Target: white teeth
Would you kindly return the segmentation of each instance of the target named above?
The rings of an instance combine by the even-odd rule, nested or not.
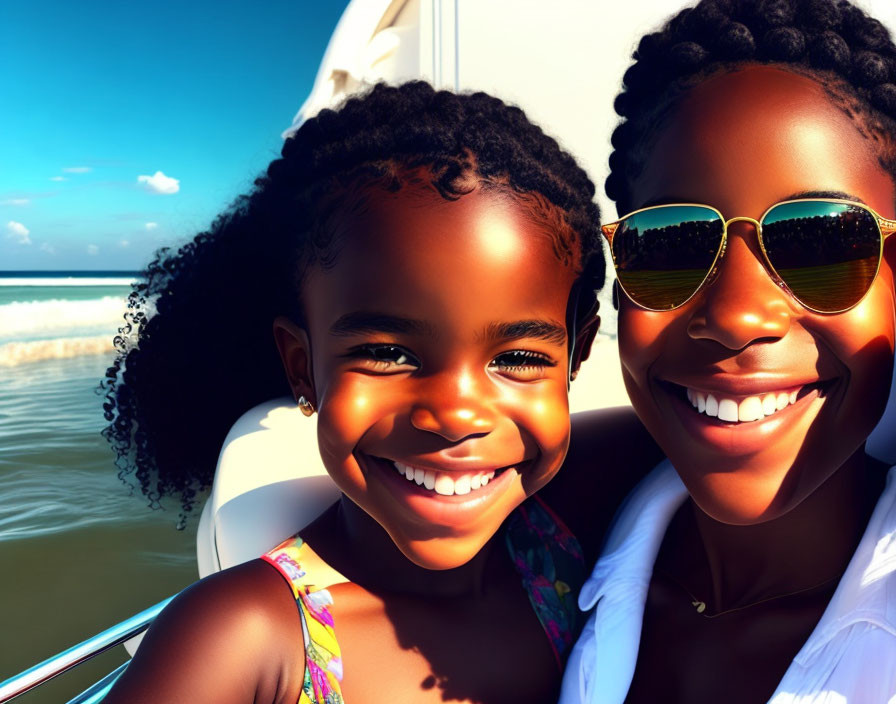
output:
[[[758,396],[751,396],[741,402],[738,406],[737,419],[742,422],[747,422],[757,420],[764,417],[763,404]]]
[[[718,417],[721,420],[729,422],[733,422],[738,420],[738,406],[737,402],[731,399],[723,399],[725,398],[719,400]]]
[[[796,402],[799,389],[788,392],[770,392],[745,398],[739,401],[726,398],[717,398],[713,394],[709,394],[687,387],[686,392],[688,400],[698,413],[704,413],[708,416],[715,417],[727,422],[749,422],[760,420],[777,412]]]
[[[435,481],[435,492],[441,495],[450,496],[454,494],[455,484],[454,480],[446,474],[439,474]]]
[[[495,475],[495,471],[473,475],[467,474],[454,477],[449,473],[438,473],[432,470],[426,470],[409,466],[395,460],[393,464],[398,474],[430,491],[434,491],[439,494],[447,496],[456,495],[464,495],[484,487]]]

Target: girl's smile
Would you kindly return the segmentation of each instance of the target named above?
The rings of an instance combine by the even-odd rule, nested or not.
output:
[[[277,334],[297,393],[313,399],[320,414],[318,428],[321,453],[328,470],[347,497],[375,518],[407,557],[424,567],[445,568],[463,564],[478,552],[512,510],[554,476],[566,452],[569,430],[567,398],[568,368],[567,303],[579,262],[561,260],[557,253],[558,231],[516,196],[481,188],[450,202],[424,185],[410,184],[393,194],[376,187],[367,189],[334,227],[340,233],[333,264],[309,272],[303,287],[307,331],[281,324]]]
[[[806,309],[775,282],[765,265],[754,225],[742,220],[729,225],[727,248],[711,281],[688,302],[673,311],[651,312],[639,308],[620,294],[620,347],[627,387],[638,413],[675,465],[697,504],[709,515],[724,522],[742,524],[771,519],[798,505],[858,450],[880,416],[888,393],[894,342],[894,300],[892,271],[886,257],[870,290],[854,308],[838,314],[818,314]],[[773,203],[800,197],[839,197],[862,202],[891,218],[895,190],[870,141],[816,81],[770,66],[750,66],[706,80],[688,93],[659,133],[646,168],[633,185],[637,203],[687,202],[712,204],[727,218],[758,217]]]

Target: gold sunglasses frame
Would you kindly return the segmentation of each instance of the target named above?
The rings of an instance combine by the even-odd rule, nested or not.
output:
[[[825,198],[805,198],[781,201],[769,206],[758,220],[743,216],[734,217],[726,220],[723,214],[717,209],[709,205],[697,203],[674,203],[653,205],[630,212],[618,220],[602,225],[601,230],[608,243],[617,276],[616,280],[619,286],[633,304],[644,310],[655,312],[668,312],[682,307],[695,297],[714,276],[717,270],[717,266],[726,249],[728,226],[736,222],[748,222],[754,225],[765,266],[773,281],[780,286],[796,301],[806,309],[818,314],[833,315],[845,312],[856,306],[864,297],[878,275],[883,255],[885,240],[896,231],[896,220],[885,218],[863,203],[845,199]],[[782,205],[805,202],[812,203],[831,203],[854,206],[870,214],[875,220],[879,233],[879,246],[877,266],[866,291],[860,299],[848,307],[833,311],[820,310],[806,304],[796,296],[777,271],[771,262],[766,251],[762,234],[762,223],[771,211]],[[635,301],[619,279],[615,253],[613,249],[613,238],[620,225],[633,216],[646,211],[680,206],[688,206],[704,208],[716,213],[723,224],[723,232],[717,252],[706,274],[691,295],[681,303],[669,308],[652,308]]]

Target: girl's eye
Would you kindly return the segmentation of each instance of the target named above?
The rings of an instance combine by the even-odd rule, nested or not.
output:
[[[415,370],[420,367],[420,363],[415,356],[401,346],[381,344],[379,345],[363,345],[351,350],[348,356],[362,361],[366,368],[379,372],[395,373]]]
[[[541,353],[522,350],[514,350],[499,354],[490,364],[489,368],[511,377],[523,380],[529,380],[543,377],[547,367],[556,367],[556,362]]]

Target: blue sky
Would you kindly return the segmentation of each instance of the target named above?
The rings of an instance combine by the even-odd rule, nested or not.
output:
[[[0,4],[0,82],[3,101],[0,134],[0,269],[140,269],[159,246],[180,243],[206,226],[217,213],[250,187],[253,179],[280,151],[281,135],[309,91],[328,40],[346,4],[345,0],[266,0],[260,3],[157,0],[153,3],[33,0]]]

